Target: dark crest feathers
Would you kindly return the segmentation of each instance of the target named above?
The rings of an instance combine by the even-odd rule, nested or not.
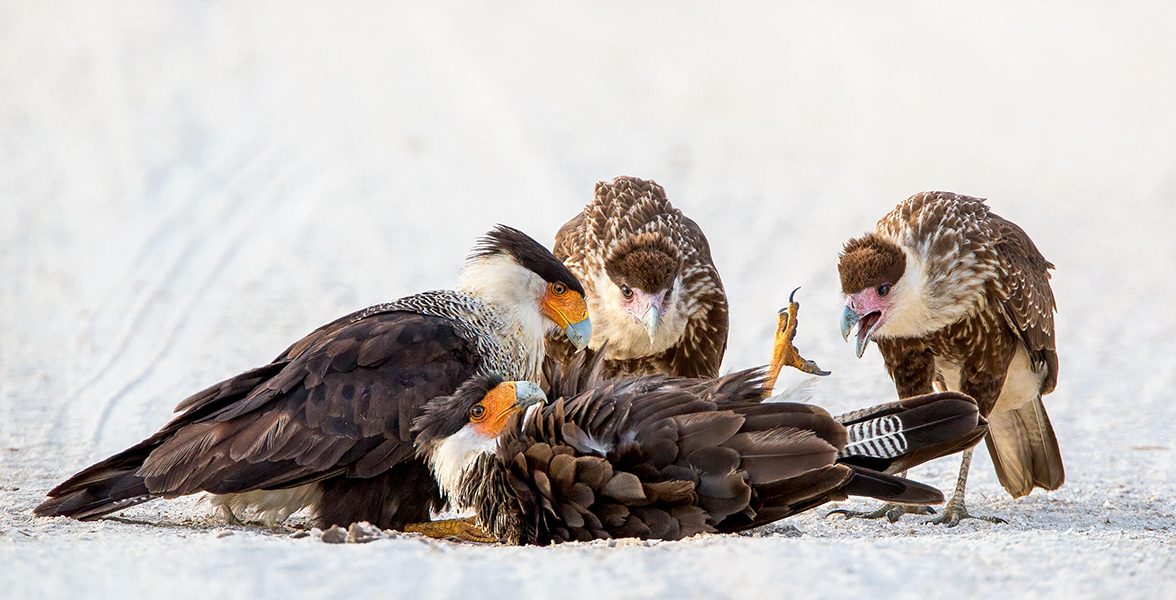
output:
[[[470,257],[474,258],[506,254],[512,256],[519,264],[541,276],[546,282],[561,282],[580,294],[584,295],[584,289],[574,274],[546,248],[524,233],[514,228],[499,224],[478,241]]]

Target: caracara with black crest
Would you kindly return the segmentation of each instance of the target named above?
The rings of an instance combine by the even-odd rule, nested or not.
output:
[[[1024,496],[1037,487],[1053,491],[1064,482],[1064,470],[1057,440],[1041,399],[1056,387],[1058,365],[1054,329],[1055,299],[1049,284],[1051,263],[1044,258],[1027,234],[1019,226],[990,212],[982,199],[945,192],[925,192],[910,197],[878,222],[876,231],[846,243],[838,268],[846,301],[840,329],[846,338],[857,325],[856,350],[860,358],[871,339],[876,342],[901,398],[930,392],[936,382],[974,397],[991,426],[986,441],[1000,482],[1013,497]],[[935,522],[953,525],[970,516],[963,500],[971,453],[965,453],[955,494]]]
[[[509,544],[545,544],[625,537],[674,540],[708,532],[735,532],[762,525],[849,495],[860,495],[904,503],[943,502],[937,489],[885,473],[973,445],[987,430],[972,399],[954,392],[932,394],[853,413],[839,421],[817,406],[785,402],[760,402],[766,392],[761,370],[753,369],[714,379],[686,379],[659,375],[603,381],[597,373],[576,373],[583,363],[572,363],[572,374],[553,383],[552,402],[546,402],[538,386],[490,375],[474,377],[452,395],[431,400],[416,423],[418,447],[452,504],[475,511],[477,524]]]
[[[293,345],[270,364],[226,380],[188,398],[176,408],[182,412],[155,435],[129,449],[84,470],[53,489],[35,514],[93,519],[154,498],[170,498],[202,491],[214,494],[212,501],[231,521],[247,510],[274,524],[297,510],[310,506],[320,528],[366,521],[385,529],[430,521],[430,512],[443,506],[440,490],[430,468],[416,456],[411,424],[431,398],[451,394],[474,375],[496,373],[521,381],[539,381],[547,329],[558,327],[580,348],[592,336],[583,289],[574,275],[546,249],[518,230],[499,225],[481,241],[463,269],[458,289],[422,293],[365,309],[324,325]]]

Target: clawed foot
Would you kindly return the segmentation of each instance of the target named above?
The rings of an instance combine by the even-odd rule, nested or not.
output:
[[[992,516],[971,515],[968,511],[963,503],[950,503],[944,507],[942,514],[924,523],[929,524],[941,525],[946,524],[948,528],[955,527],[964,519],[975,519],[987,521],[996,524],[1005,524],[1007,521],[998,517]]]
[[[891,524],[896,522],[905,514],[928,515],[937,514],[933,507],[922,505],[904,505],[889,503],[883,505],[876,510],[867,512],[844,509],[838,509],[831,511],[824,516],[828,517],[838,513],[848,518],[875,519],[886,517]]]
[[[465,542],[484,543],[498,543],[498,538],[486,532],[475,524],[472,518],[452,519],[410,524],[405,527],[404,531],[410,533],[419,533],[431,538]]]
[[[788,306],[778,311],[778,323],[773,351],[773,355],[768,374],[769,383],[773,386],[781,368],[785,366],[790,366],[808,374],[826,376],[831,372],[821,370],[815,362],[803,358],[793,343],[797,331],[799,303],[793,299],[798,288],[790,296]]]

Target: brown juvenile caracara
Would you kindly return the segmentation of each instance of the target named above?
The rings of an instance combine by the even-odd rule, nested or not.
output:
[[[35,509],[37,515],[92,519],[156,498],[170,498],[202,491],[215,494],[212,500],[233,523],[242,511],[255,511],[269,523],[281,522],[296,510],[310,506],[321,528],[366,520],[385,529],[430,521],[430,511],[443,507],[440,491],[429,468],[415,454],[411,424],[431,398],[451,394],[473,375],[495,373],[526,381],[539,381],[547,329],[558,326],[581,348],[592,335],[582,288],[572,273],[542,246],[516,229],[500,226],[483,239],[463,269],[459,289],[422,293],[366,309],[324,325],[286,350],[271,364],[245,372],[191,396],[176,408],[183,412],[152,437],[71,477],[48,493],[49,499]]]
[[[857,324],[856,349],[860,358],[870,340],[876,341],[900,398],[929,393],[935,381],[975,398],[990,427],[986,441],[1000,482],[1013,497],[1027,495],[1035,486],[1053,491],[1065,481],[1058,443],[1040,397],[1055,389],[1058,366],[1054,332],[1055,301],[1049,282],[1051,265],[1020,227],[990,212],[983,200],[946,192],[925,192],[910,197],[878,222],[876,232],[848,241],[840,258],[839,271],[846,302],[840,329],[846,338]],[[961,518],[970,518],[963,498],[972,451],[965,451],[955,494],[935,523],[957,524]]]
[[[706,237],[696,223],[670,204],[662,187],[652,181],[619,176],[610,183],[596,183],[594,200],[557,232],[554,252],[583,283],[593,321],[593,335],[588,347],[597,352],[607,339],[606,370],[614,375],[659,373],[695,377],[716,377],[726,348],[728,331],[728,306],[721,280],[713,262]],[[556,332],[548,339],[548,353],[565,365],[574,353],[566,338]]]
[[[451,396],[433,399],[415,424],[418,448],[452,503],[475,511],[477,524],[510,544],[543,544],[623,537],[675,540],[706,532],[735,532],[762,525],[849,495],[861,495],[903,503],[943,502],[939,490],[880,471],[911,466],[930,448],[957,448],[977,442],[986,430],[974,402],[962,394],[945,391],[853,414],[844,426],[815,405],[764,401],[762,370],[754,369],[714,379],[687,379],[655,375],[609,381],[575,375],[552,385],[561,398],[546,405],[540,388],[527,382],[506,382],[495,374],[474,377]]]

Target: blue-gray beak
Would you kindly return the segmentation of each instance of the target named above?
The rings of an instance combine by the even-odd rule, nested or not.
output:
[[[571,343],[575,346],[577,350],[582,350],[587,347],[592,335],[592,330],[590,318],[586,318],[576,323],[569,323],[565,328],[566,335]]]
[[[840,327],[843,340],[848,341],[848,337],[852,331],[854,325],[858,323],[862,318],[848,306],[845,306],[842,316]]]
[[[647,333],[651,342],[652,343],[656,337],[660,323],[660,314],[658,310],[655,306],[650,306],[642,317],[641,322],[647,330]]]
[[[516,395],[516,401],[520,409],[524,409],[532,404],[543,403],[546,401],[546,396],[538,385],[534,383],[526,381],[515,381]]]
[[[862,357],[866,348],[871,340],[874,332],[879,326],[881,319],[881,312],[872,312],[864,316],[859,315],[846,305],[841,320],[841,330],[843,337],[846,341],[854,326],[858,326],[855,351],[858,358]]]

